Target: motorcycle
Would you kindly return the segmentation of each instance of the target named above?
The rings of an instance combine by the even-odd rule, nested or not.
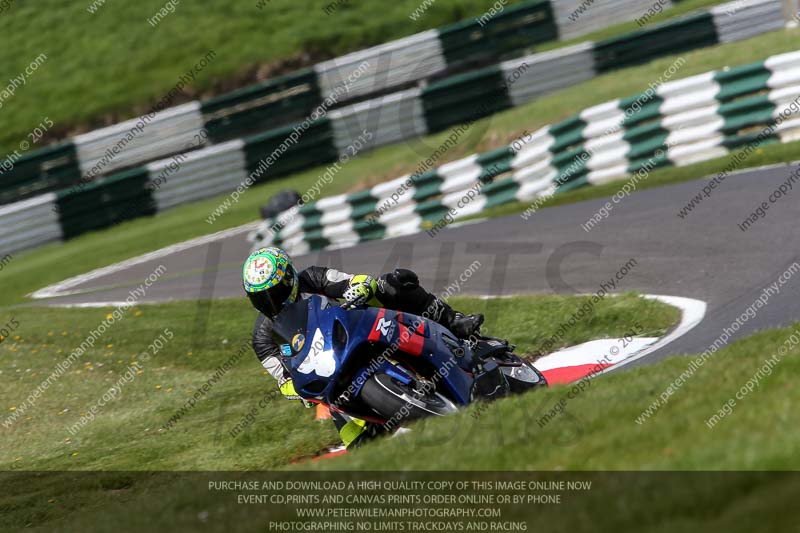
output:
[[[440,416],[450,414],[480,398],[490,399],[523,392],[547,385],[545,378],[536,368],[513,353],[515,347],[504,340],[486,336],[475,336],[467,340],[458,339],[445,327],[424,317],[383,308],[362,306],[347,310],[323,296],[314,295],[284,308],[273,322],[273,336],[282,353],[282,358],[292,377],[295,389],[300,396],[312,402],[326,404],[332,410],[382,426],[386,430],[397,428],[401,422],[433,415]]]

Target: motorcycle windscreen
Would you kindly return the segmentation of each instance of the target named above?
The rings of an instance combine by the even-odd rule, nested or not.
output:
[[[329,338],[331,318],[330,311],[322,308],[327,306],[327,300],[315,295],[307,299],[288,306],[277,316],[273,326],[273,335],[281,350],[284,365],[288,368],[293,378],[295,389],[303,396],[309,398],[320,398],[335,374],[338,364],[331,347]]]
[[[301,300],[285,307],[275,318],[273,322],[273,329],[272,333],[274,342],[282,349],[282,355],[286,356],[290,356],[294,355],[302,349],[301,345],[297,350],[293,349],[299,344],[299,334],[304,340],[306,332],[309,314],[309,308],[307,300]],[[284,344],[290,347],[291,353],[287,350],[283,351]]]

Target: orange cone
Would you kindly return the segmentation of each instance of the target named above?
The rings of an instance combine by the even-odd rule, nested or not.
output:
[[[315,419],[318,420],[326,420],[331,419],[330,411],[327,405],[321,404],[317,404]]]

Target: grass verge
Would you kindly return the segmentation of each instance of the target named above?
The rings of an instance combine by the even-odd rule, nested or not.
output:
[[[19,325],[0,345],[4,386],[0,394],[1,424],[19,408],[21,415],[7,427],[3,424],[0,469],[25,470],[130,470],[151,469],[172,470],[255,469],[276,468],[337,440],[327,425],[312,424],[310,412],[281,398],[270,398],[269,406],[250,430],[232,438],[227,431],[275,385],[262,370],[250,349],[250,333],[254,316],[245,298],[207,302],[147,305],[131,309],[85,352],[31,407],[22,408],[25,399],[114,309],[19,309],[11,316]],[[584,297],[532,296],[492,300],[453,297],[452,304],[461,310],[487,313],[486,332],[511,339],[522,354],[540,349],[544,339],[581,306]],[[570,329],[563,342],[568,346],[600,337],[624,335],[637,320],[643,327],[643,336],[658,336],[678,320],[678,310],[661,303],[629,294],[601,300],[592,316]],[[74,431],[69,430],[136,361],[134,376],[121,386],[121,399],[109,402],[92,421]],[[168,421],[203,384],[230,358],[231,366],[181,418],[169,426]],[[157,355],[147,347],[168,328]],[[198,330],[200,316],[208,316],[209,331]]]
[[[274,393],[274,384],[255,360],[248,342],[253,313],[245,299],[179,304],[148,305],[130,309],[52,385],[15,421],[5,424],[33,390],[106,318],[111,309],[21,309],[12,317],[20,326],[0,344],[0,368],[4,385],[0,393],[2,412],[0,439],[0,471],[19,473],[6,481],[15,488],[0,496],[1,529],[53,523],[84,507],[96,508],[129,498],[137,498],[163,488],[168,479],[135,481],[126,475],[100,480],[71,481],[65,474],[37,475],[31,471],[156,471],[266,470],[278,468],[339,441],[331,423],[314,422],[311,411]],[[460,310],[488,313],[486,331],[517,342],[520,354],[538,349],[542,340],[530,331],[548,332],[582,305],[583,297],[532,296],[493,300],[459,297],[450,302]],[[593,314],[568,331],[564,341],[569,344],[625,334],[635,321],[642,324],[645,335],[660,335],[678,319],[676,308],[628,294],[600,301]],[[117,383],[120,393],[95,410],[93,419],[76,429],[76,423]],[[170,339],[157,351],[148,346],[166,330]],[[185,403],[208,383],[212,383],[191,408]],[[206,316],[212,330],[198,330],[199,316]],[[243,420],[251,421],[237,433],[230,431]],[[238,354],[222,377],[217,372]],[[183,409],[183,414],[170,426],[168,421]]]

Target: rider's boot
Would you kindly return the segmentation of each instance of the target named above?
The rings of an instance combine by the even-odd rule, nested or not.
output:
[[[454,311],[454,315],[450,321],[448,327],[458,338],[467,339],[479,333],[480,327],[484,321],[484,314],[475,314],[465,315],[462,313]]]
[[[431,300],[428,306],[429,313],[429,317],[438,322],[450,330],[453,334],[462,339],[467,339],[479,333],[480,327],[484,321],[484,315],[480,314],[474,314],[466,315],[455,310],[442,300],[435,296],[431,295]]]

